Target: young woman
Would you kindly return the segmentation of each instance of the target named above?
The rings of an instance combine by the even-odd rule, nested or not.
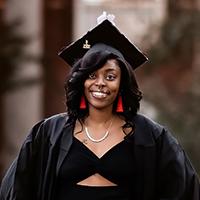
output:
[[[99,25],[73,44],[62,50],[60,56],[73,67],[65,84],[67,112],[52,117],[41,121],[33,127],[22,147],[19,155],[6,174],[1,186],[0,199],[9,199],[22,200],[28,199],[39,200],[79,200],[80,198],[90,200],[165,200],[200,200],[200,194],[199,180],[181,146],[168,130],[144,116],[137,114],[142,96],[136,81],[133,70],[146,61],[146,57],[133,45],[127,40],[109,20],[105,20]]]

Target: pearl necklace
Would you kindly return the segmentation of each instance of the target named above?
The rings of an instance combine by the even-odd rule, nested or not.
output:
[[[110,132],[110,129],[112,125],[113,120],[112,120],[108,128],[103,136],[104,137],[102,137],[98,139],[94,139],[89,132],[87,127],[85,125],[85,131],[86,135],[88,138],[90,140],[95,143],[98,143],[106,139],[108,136]]]

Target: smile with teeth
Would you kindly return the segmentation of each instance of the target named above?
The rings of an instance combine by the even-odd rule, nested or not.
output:
[[[94,92],[91,92],[93,97],[98,98],[105,98],[107,95],[107,93],[96,91],[92,91]]]

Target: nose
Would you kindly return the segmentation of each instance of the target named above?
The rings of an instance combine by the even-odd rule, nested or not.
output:
[[[105,86],[105,82],[103,77],[98,77],[95,82],[95,85],[99,87],[101,87]]]

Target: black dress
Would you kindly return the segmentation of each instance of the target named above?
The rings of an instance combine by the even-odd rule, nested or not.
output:
[[[124,140],[119,143],[106,152],[102,157],[98,157],[86,146],[74,137],[73,139],[73,143],[68,156],[65,159],[59,173],[58,178],[56,195],[56,199],[61,200],[80,200],[80,198],[90,200],[111,200],[127,200],[131,199],[131,195],[133,187],[134,181],[134,155],[133,149],[128,141]],[[115,186],[88,186],[78,185],[77,183],[87,178],[96,173],[97,173],[117,185]]]

